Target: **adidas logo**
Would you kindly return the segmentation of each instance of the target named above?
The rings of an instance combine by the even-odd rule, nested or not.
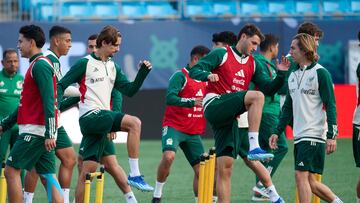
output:
[[[301,162],[297,165],[300,166],[304,166],[304,164],[305,163]]]
[[[99,69],[95,67],[94,71],[92,72],[98,72],[99,70]]]
[[[201,89],[196,93],[197,98],[198,97],[203,97],[203,93]]]
[[[80,151],[83,151],[85,149],[82,147],[81,146]]]
[[[236,76],[245,77],[244,72],[245,71],[241,70],[239,71],[234,75]]]
[[[8,159],[8,161],[12,161],[12,156],[9,156]]]

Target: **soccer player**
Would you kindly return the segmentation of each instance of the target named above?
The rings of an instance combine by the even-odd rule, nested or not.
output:
[[[97,34],[93,34],[89,36],[87,42],[87,53],[90,54],[93,52],[95,52],[97,50],[96,45],[96,40],[98,36]]]
[[[134,144],[134,142],[140,141],[140,137],[136,137],[137,135],[140,136],[140,134],[136,134],[129,137],[128,135],[127,148],[129,159],[128,158],[130,171],[128,178],[128,183],[132,186],[142,191],[152,191],[153,187],[146,183],[141,176],[139,165],[139,157],[138,159],[139,151],[139,143]],[[114,166],[112,161],[116,160],[114,143],[110,140],[107,140],[104,156],[100,159],[100,163],[104,165],[106,171]],[[117,112],[122,113],[122,95],[117,89],[113,89],[111,95],[111,110]],[[93,33],[88,39],[88,45],[87,51],[89,54],[97,52],[96,41],[98,35]],[[79,151],[78,162],[78,166],[80,172],[83,162],[82,158],[83,146],[84,142],[81,142]],[[111,136],[116,136],[115,132],[110,132]]]
[[[316,44],[314,38],[307,34],[302,33],[296,35],[292,41],[290,49],[290,54],[293,59],[298,65],[296,70],[290,73],[288,80],[288,86],[289,90],[281,114],[279,123],[269,141],[271,149],[277,149],[277,142],[280,136],[285,136],[282,133],[287,123],[293,118],[294,143],[295,175],[296,183],[298,191],[300,203],[306,203],[311,202],[312,192],[326,202],[337,203],[342,202],[326,185],[316,180],[315,174],[322,174],[324,169],[325,153],[330,154],[336,151],[336,146],[337,127],[336,118],[336,109],[334,91],[331,76],[328,71],[317,62]],[[327,122],[327,130],[324,124]]]
[[[319,42],[320,40],[323,36],[323,31],[315,24],[311,22],[305,22],[301,24],[300,24],[297,31],[298,34],[303,33],[308,34],[314,37],[315,42],[317,47],[319,46]],[[290,54],[286,56],[289,60],[291,64],[287,73],[285,79],[284,85],[278,90],[278,94],[280,95],[280,111],[284,103],[288,89],[287,83],[288,79],[289,76],[292,71],[297,69],[297,65],[298,65],[292,58]]]
[[[22,57],[29,58],[30,65],[25,76],[24,84],[19,107],[17,120],[20,134],[7,159],[5,171],[6,180],[7,180],[9,202],[18,203],[22,203],[22,191],[20,177],[20,169],[25,169],[30,170],[34,167],[38,173],[46,179],[48,198],[49,202],[64,202],[61,188],[56,178],[55,169],[55,161],[54,150],[56,146],[57,126],[58,115],[57,110],[56,77],[51,62],[41,53],[41,49],[45,42],[45,35],[41,28],[35,25],[27,25],[20,28],[19,32],[18,47],[21,53]]]
[[[121,35],[119,31],[112,26],[105,26],[100,33],[96,42],[98,51],[79,60],[59,82],[58,85],[59,97],[63,96],[63,91],[71,84],[76,82],[80,84],[81,99],[79,106],[80,115],[79,122],[83,136],[84,148],[82,155],[84,161],[80,175],[78,179],[76,190],[76,202],[83,202],[85,174],[96,171],[97,166],[100,160],[104,155],[104,148],[106,143],[106,139],[115,139],[112,135],[108,136],[109,133],[121,130],[128,131],[129,137],[133,136],[137,139],[129,140],[138,148],[140,136],[140,120],[136,117],[126,114],[110,111],[110,101],[113,88],[117,89],[124,95],[132,96],[138,91],[151,68],[151,63],[148,61],[143,61],[134,82],[130,82],[115,63],[111,59],[115,53],[119,51],[119,47],[121,43]],[[118,164],[116,158],[111,161],[114,166],[112,171],[108,171],[112,176],[124,195],[127,202],[137,202],[135,197],[128,184],[126,176],[123,170]],[[142,176],[137,177],[143,181]]]
[[[57,138],[56,143],[55,154],[61,161],[58,174],[58,179],[64,194],[64,203],[69,203],[69,197],[71,181],[73,170],[76,163],[76,157],[75,152],[72,146],[72,143],[63,126],[60,124],[57,130]],[[64,27],[58,26],[54,26],[49,30],[50,43],[50,47],[48,51],[43,54],[52,62],[57,81],[58,81],[62,78],[61,67],[60,63],[59,58],[66,55],[71,47],[71,31]],[[32,203],[37,181],[39,176],[34,169],[26,173],[25,181],[24,194],[24,203]]]
[[[254,24],[247,24],[240,30],[236,46],[215,49],[201,59],[190,71],[190,77],[203,81],[209,81],[204,99],[204,115],[211,125],[214,131],[216,152],[217,156],[217,169],[216,190],[220,203],[226,202],[230,202],[231,184],[231,176],[233,163],[239,152],[239,145],[238,125],[236,117],[242,113],[248,110],[249,130],[249,152],[247,156],[248,160],[266,160],[274,157],[259,147],[258,138],[258,133],[264,100],[263,94],[258,91],[247,91],[250,81],[253,81],[263,91],[267,94],[274,92],[282,85],[283,78],[280,72],[277,78],[272,81],[264,79],[262,72],[257,71],[252,54],[263,39],[264,37],[259,29]],[[285,59],[278,67],[279,70],[288,70],[288,64]],[[282,202],[281,197],[272,202]]]
[[[356,165],[356,167],[358,167],[360,168],[360,137],[360,62],[356,70],[356,73],[358,81],[357,86],[357,99],[358,97],[357,103],[357,107],[356,107],[353,119],[353,136],[352,140],[353,144],[353,153]],[[357,199],[357,203],[360,203],[360,180],[359,178],[356,189]],[[359,44],[360,42],[360,32],[359,30],[358,36]]]
[[[3,60],[1,61],[3,68],[0,72],[0,117],[1,119],[5,117],[11,113],[16,110],[20,100],[20,95],[22,90],[23,80],[24,80],[23,76],[17,73],[19,66],[19,60],[17,52],[15,49],[6,49],[3,53]],[[0,160],[1,162],[5,160],[7,152],[9,145],[11,150],[17,138],[19,132],[17,125],[6,131],[0,136]]]
[[[248,134],[248,128],[249,126],[247,118],[247,112],[241,114],[237,119],[238,122],[239,134],[241,137],[240,144],[239,156],[242,158],[245,163],[255,174],[259,176],[259,182],[263,185],[261,189],[259,189],[256,187],[253,188],[254,192],[256,191],[256,194],[252,198],[253,201],[262,201],[269,200],[269,196],[268,192],[272,190],[272,195],[274,195],[274,199],[278,199],[276,188],[273,184],[269,173],[262,163],[258,161],[249,161],[247,158],[247,153],[249,149],[249,142],[246,136],[241,136]],[[228,31],[213,34],[212,40],[214,45],[213,47],[217,48],[236,45],[237,41],[236,35],[232,32]],[[254,85],[250,82],[249,89],[254,89]],[[231,134],[231,129],[228,129],[228,133]],[[265,71],[269,72],[268,71],[267,66]],[[266,140],[267,146],[268,144],[268,140]],[[263,140],[260,138],[259,142]],[[265,108],[266,103],[265,102],[264,107]],[[264,41],[259,44],[261,45]],[[259,131],[259,136],[261,136],[260,133]],[[257,68],[262,68],[261,66]],[[268,95],[265,97],[269,97]],[[266,35],[265,40],[266,42]]]
[[[265,150],[270,151],[269,143],[269,139],[271,135],[270,129],[277,125],[280,112],[280,95],[276,93],[271,95],[265,95],[265,100],[261,120],[259,131],[259,143],[261,148]],[[261,69],[269,79],[274,80],[277,74],[276,65],[271,61],[276,59],[278,55],[279,39],[275,36],[271,34],[265,34],[265,40],[260,43],[260,54],[254,55],[255,60],[257,68]],[[274,157],[271,161],[263,163],[269,172],[271,176],[273,176],[280,163],[286,154],[288,150],[287,141],[285,136],[280,136],[278,143],[278,149],[271,151],[274,153]],[[261,200],[268,199],[268,196],[264,187],[257,176],[257,181],[255,187],[253,188],[254,194],[251,200]]]
[[[201,135],[205,133],[206,121],[203,115],[202,102],[206,84],[205,82],[197,81],[188,76],[189,71],[197,61],[210,51],[207,47],[200,45],[194,47],[191,51],[189,64],[185,67],[176,72],[170,77],[169,84],[167,91],[166,100],[167,105],[165,111],[162,126],[162,148],[163,154],[157,170],[157,177],[156,184],[153,196],[152,203],[161,203],[162,190],[167,178],[170,173],[170,169],[175,157],[178,147],[182,149],[188,161],[194,172],[193,187],[193,191],[196,198],[198,194],[198,183],[200,156],[204,153],[204,148],[201,139]]]

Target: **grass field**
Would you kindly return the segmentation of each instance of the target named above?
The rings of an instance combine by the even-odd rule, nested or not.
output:
[[[359,170],[355,166],[352,154],[352,145],[350,139],[338,139],[338,149],[335,154],[326,157],[325,170],[323,176],[323,182],[327,184],[345,203],[355,202],[355,191],[356,183],[359,177]],[[163,202],[176,203],[176,202],[187,203],[193,203],[194,199],[192,191],[192,170],[188,164],[182,152],[180,150],[173,165],[171,173],[164,188],[163,195]],[[253,173],[247,168],[241,160],[237,160],[233,169],[232,184],[232,193],[231,202],[239,202],[244,203],[249,202],[252,194],[251,190],[255,181]],[[294,198],[294,188],[293,143],[289,140],[289,152],[283,161],[273,179],[279,193],[287,202],[293,202]],[[146,181],[154,186],[156,175],[156,169],[161,157],[161,145],[160,141],[143,141],[141,144],[140,155],[141,153],[140,165],[141,171],[145,176]],[[107,173],[105,177],[104,203],[125,202],[122,194],[110,176]],[[121,166],[128,172],[128,166],[126,150],[126,145],[120,143],[117,147],[117,157]],[[34,203],[41,203],[46,202],[46,198],[44,190],[39,182],[34,199]],[[134,189],[134,192],[139,203],[150,202],[152,197],[152,193],[144,193]],[[71,199],[73,199],[77,176],[77,170],[74,174],[71,190]],[[205,140],[204,144],[208,148],[213,144],[212,140]],[[92,188],[92,196],[96,191]]]

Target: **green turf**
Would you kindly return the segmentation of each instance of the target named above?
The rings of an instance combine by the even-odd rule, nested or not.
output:
[[[359,177],[359,169],[356,168],[353,160],[351,139],[339,139],[336,153],[326,157],[325,171],[323,177],[323,182],[327,184],[344,202],[355,202],[355,188],[357,180]],[[182,152],[180,150],[173,165],[172,170],[164,187],[163,194],[163,202],[172,202],[193,203],[194,199],[192,191],[192,183],[193,173]],[[293,145],[292,141],[289,141],[289,151],[279,168],[273,179],[276,187],[280,195],[288,202],[293,202],[294,198],[294,188]],[[237,160],[234,167],[232,181],[232,193],[231,202],[250,202],[252,188],[255,180],[252,172],[243,164],[242,160]],[[145,176],[146,181],[153,186],[155,182],[157,166],[161,157],[161,145],[160,141],[144,141],[141,143],[140,156],[140,165],[141,171]],[[122,194],[110,176],[106,174],[105,180],[104,199],[103,203],[121,202],[125,202]],[[121,166],[128,172],[128,164],[126,152],[126,145],[120,143],[117,147],[118,159]],[[150,202],[152,197],[152,193],[144,193],[134,189],[134,192],[139,203]],[[46,198],[44,190],[39,182],[33,202],[46,202]],[[71,190],[71,199],[73,199],[77,178],[73,178]],[[212,140],[206,140],[205,145],[208,149],[212,144]],[[77,172],[75,172],[73,177],[77,177]],[[93,187],[93,195],[95,191]]]

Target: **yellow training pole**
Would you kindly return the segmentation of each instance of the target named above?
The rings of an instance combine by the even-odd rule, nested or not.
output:
[[[215,147],[212,147],[209,151],[210,161],[209,159],[210,167],[209,181],[208,194],[209,201],[210,203],[212,202],[212,198],[214,189],[215,171],[216,157],[215,151]]]
[[[205,158],[204,154],[200,156],[200,161],[199,172],[198,189],[198,203],[204,203],[204,189],[205,167]]]
[[[0,203],[6,203],[7,186],[5,176],[4,177],[5,161],[4,163],[3,161],[1,170],[0,183]]]
[[[209,196],[208,192],[209,184],[210,168],[210,165],[209,156],[210,155],[206,154],[205,159],[205,174],[204,187],[203,191],[204,189],[204,203],[209,203]]]
[[[89,172],[86,176],[85,184],[84,197],[84,203],[90,203],[90,198],[91,182],[91,175]]]
[[[295,203],[299,203],[299,199],[297,187],[296,186],[295,195]]]
[[[320,198],[314,194],[313,193],[312,199],[312,203],[320,203]],[[315,174],[315,177],[316,181],[321,182],[321,178],[322,178],[321,174]]]
[[[95,202],[98,203],[102,203],[103,198],[103,194],[104,178],[104,168],[102,167],[101,166],[100,171],[101,174],[97,176],[96,189],[96,193]]]

